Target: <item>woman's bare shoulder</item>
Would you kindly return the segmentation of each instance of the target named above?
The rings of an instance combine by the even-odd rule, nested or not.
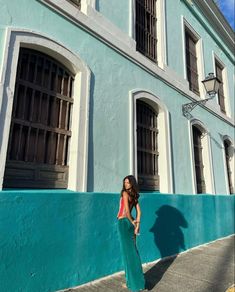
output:
[[[126,191],[122,191],[122,196],[129,197],[129,195]]]

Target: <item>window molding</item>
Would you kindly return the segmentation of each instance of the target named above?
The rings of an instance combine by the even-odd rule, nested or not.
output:
[[[165,1],[167,0],[157,0],[157,25],[157,38],[158,42],[157,43],[158,61],[158,65],[160,68],[164,68],[167,64],[167,56],[166,37],[166,14]]]
[[[80,114],[72,114],[72,134],[69,153],[69,168],[68,189],[79,191],[86,191],[87,187],[87,163],[88,157],[89,103],[90,71],[86,64],[76,55],[57,42],[41,34],[26,30],[8,28],[6,31],[5,40],[3,69],[0,76],[2,81],[2,85],[0,89],[0,106],[1,110],[0,121],[0,145],[2,145],[0,152],[0,160],[2,161],[0,171],[0,190],[2,187],[6,160],[8,141],[10,130],[11,117],[14,93],[19,51],[21,47],[35,49],[56,59],[71,71],[75,75],[74,84],[74,93],[75,97],[72,111]],[[83,141],[83,143],[78,142]]]
[[[223,67],[222,72],[223,85],[224,97],[224,101],[226,113],[226,116],[231,117],[231,111],[229,95],[229,90],[228,79],[227,68],[226,66],[217,55],[213,50],[212,52],[212,58],[214,75],[216,76],[216,62],[218,63]],[[218,94],[217,93],[216,98],[216,99],[219,111],[220,109],[218,97]]]
[[[205,91],[203,85],[201,81],[206,78],[205,77],[204,61],[203,46],[203,41],[199,34],[198,34],[185,18],[184,16],[181,16],[182,26],[182,35],[183,51],[182,49],[183,55],[184,74],[184,78],[188,83],[188,88],[189,86],[189,82],[187,76],[187,70],[186,53],[186,49],[185,34],[186,30],[194,37],[196,41],[195,46],[196,50],[197,64],[198,77],[199,97],[203,99],[205,95]]]
[[[213,170],[213,163],[211,151],[211,147],[210,134],[208,130],[202,122],[196,119],[193,119],[189,120],[189,136],[190,154],[191,166],[193,194],[197,194],[195,166],[194,148],[193,135],[193,126],[197,127],[202,133],[202,144],[203,150],[202,152],[204,168],[204,174],[206,189],[206,193],[209,194],[215,194],[215,186]]]
[[[139,99],[150,105],[154,109],[158,109],[159,134],[159,140],[163,141],[159,145],[159,164],[160,186],[160,193],[174,193],[173,186],[171,147],[170,127],[169,116],[169,112],[167,108],[163,102],[157,96],[150,92],[144,90],[138,89],[130,91],[129,95],[130,107],[129,121],[130,127],[130,139],[129,143],[130,147],[130,172],[134,174],[137,178],[138,169],[137,171],[137,136],[136,134],[137,124],[136,101]]]
[[[229,185],[227,169],[226,153],[225,152],[224,142],[226,141],[230,142],[231,151],[232,157],[230,162],[229,163],[230,168],[232,172],[231,179],[232,187],[235,193],[235,175],[234,171],[235,159],[235,144],[231,137],[227,135],[221,135],[222,141],[221,145],[223,160],[224,170],[225,176],[226,192],[229,196],[231,194],[230,192]]]
[[[136,20],[136,12],[135,14],[136,8],[136,0],[129,0],[129,11],[130,15],[129,20],[129,33],[130,37],[134,40],[136,39],[135,24]]]

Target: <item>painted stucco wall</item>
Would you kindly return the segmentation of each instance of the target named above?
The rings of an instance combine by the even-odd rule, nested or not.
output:
[[[120,252],[116,218],[119,202],[119,193],[78,193],[66,191],[12,191],[0,191],[0,291],[17,292],[50,292],[78,285],[91,280],[119,271],[123,269]],[[141,234],[138,238],[138,246],[143,263],[151,261],[186,250],[190,248],[234,233],[234,196],[182,195],[150,194],[141,194],[140,202],[142,207]]]
[[[91,70],[89,122],[88,159],[88,182],[87,187],[88,191],[107,192],[119,192],[120,179],[130,172],[132,168],[130,157],[130,150],[132,142],[130,140],[130,91],[137,89],[146,90],[159,98],[169,111],[170,117],[171,145],[171,153],[174,193],[193,193],[192,179],[192,169],[190,153],[189,124],[187,119],[182,116],[181,105],[190,101],[167,84],[101,41],[61,15],[41,2],[25,0],[19,6],[17,0],[6,2],[1,0],[5,9],[0,11],[0,30],[2,34],[8,25],[15,28],[35,31],[55,40],[76,54]],[[198,107],[193,112],[193,116],[205,124],[211,135],[211,144],[213,161],[217,163],[214,172],[215,189],[218,194],[226,194],[225,173],[222,148],[222,136],[227,135],[234,138],[234,128],[204,109]],[[169,65],[177,72],[181,74],[183,66],[181,60],[177,64],[178,57],[173,59],[173,55],[178,51],[169,50]],[[180,26],[180,14],[184,7],[182,3],[180,10],[175,10],[177,17],[172,17],[168,28],[169,32],[177,19],[176,28]],[[172,39],[168,39],[168,46],[180,51],[182,56],[181,38],[179,36],[173,47]],[[215,46],[210,37],[206,45],[209,56]],[[1,37],[0,54],[2,59],[5,46],[3,37]],[[212,65],[212,58],[205,58],[207,72]],[[196,30],[200,28],[204,37],[206,37],[205,31],[195,22]],[[168,18],[173,12],[170,7],[167,7]],[[188,9],[184,8],[184,13],[189,17]],[[117,5],[123,6],[123,0]],[[228,74],[231,81],[233,74]]]
[[[129,12],[130,4],[131,0],[125,0],[113,1],[113,2],[109,0],[96,0],[96,7],[97,11],[98,11],[113,23],[120,29],[127,34],[129,34],[129,25],[130,19],[131,17]]]

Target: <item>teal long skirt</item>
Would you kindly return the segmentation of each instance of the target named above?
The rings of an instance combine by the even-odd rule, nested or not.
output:
[[[123,218],[118,220],[118,227],[122,253],[123,261],[125,269],[126,284],[128,289],[132,291],[137,291],[141,290],[145,288],[145,281],[143,273],[142,268],[140,257],[137,249],[134,237],[134,227],[131,223],[128,218]]]

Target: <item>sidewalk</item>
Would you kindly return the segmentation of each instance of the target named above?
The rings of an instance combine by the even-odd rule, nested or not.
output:
[[[234,276],[235,272],[234,250],[235,236],[231,236],[215,241],[209,244],[203,245],[188,251],[177,256],[146,265],[144,267],[145,277],[147,285],[147,290],[159,292],[224,292],[228,290],[230,292],[235,292],[235,288],[231,288],[235,282]],[[91,291],[104,292],[125,292],[129,291],[121,286],[125,283],[124,275],[122,272],[102,279],[91,282],[85,285],[79,286],[77,288],[64,290],[66,292],[87,292]]]

